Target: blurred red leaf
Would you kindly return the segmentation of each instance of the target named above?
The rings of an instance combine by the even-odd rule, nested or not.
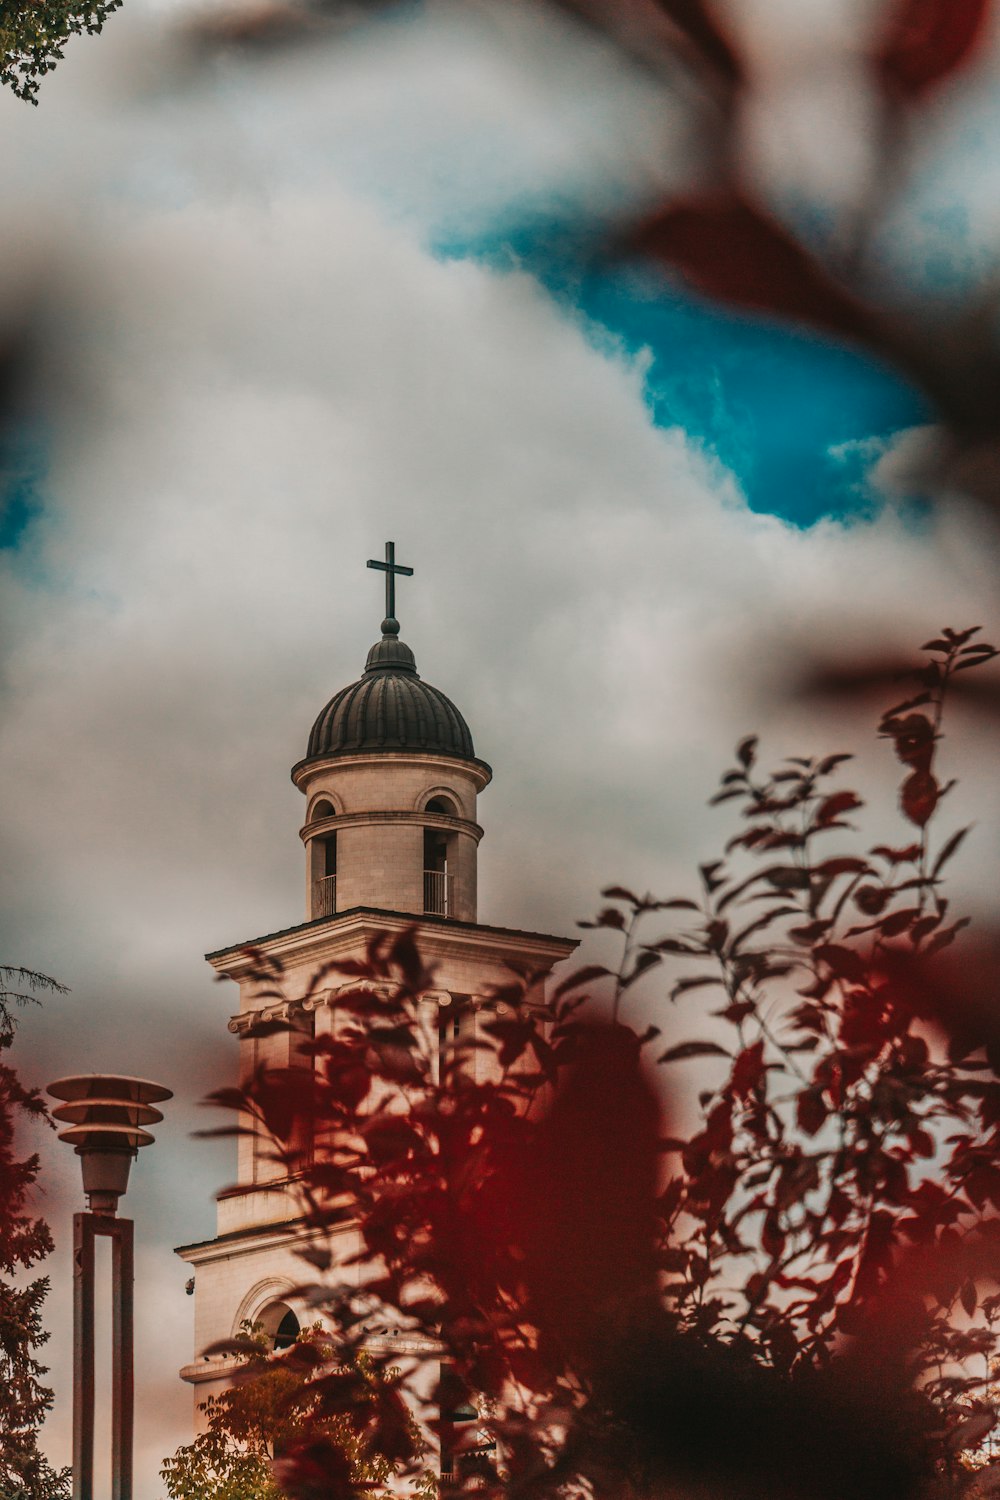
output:
[[[827,1111],[822,1099],[821,1091],[817,1089],[806,1089],[798,1096],[796,1109],[797,1115],[797,1122],[802,1130],[809,1136],[815,1135],[826,1119]]]
[[[531,1315],[545,1339],[583,1354],[621,1317],[632,1318],[655,1304],[657,1280],[654,1224],[661,1133],[658,1102],[643,1069],[635,1037],[623,1027],[590,1027],[582,1033],[578,1060],[537,1133],[529,1160],[522,1163],[512,1211],[512,1241],[521,1247]]]
[[[735,1062],[730,1083],[733,1093],[738,1097],[744,1099],[758,1086],[764,1074],[765,1066],[763,1041],[758,1041],[740,1053]]]
[[[637,908],[644,904],[641,898],[625,887],[619,886],[611,886],[601,890],[601,896],[606,899],[623,901]]]
[[[871,885],[866,885],[858,888],[854,893],[853,900],[859,910],[869,916],[877,916],[884,908],[890,896],[890,891]]]
[[[828,826],[843,813],[857,809],[863,806],[861,799],[853,791],[843,790],[824,799],[816,813],[816,821],[818,826]]]
[[[736,755],[744,769],[749,769],[754,763],[758,741],[758,736],[754,735],[742,739],[736,749]]]
[[[823,859],[823,863],[816,866],[816,874],[861,874],[870,868],[867,859],[859,859],[854,855],[843,854],[834,859]]]
[[[742,65],[726,34],[715,22],[703,0],[658,0],[658,4],[671,20],[687,34],[706,58],[734,83],[742,79]]]
[[[849,340],[879,347],[883,333],[873,313],[830,275],[788,231],[762,209],[733,193],[673,203],[636,230],[628,248],[665,262],[692,287],[710,297],[754,311],[805,324]]]
[[[884,917],[875,926],[883,939],[894,937],[905,931],[917,921],[920,915],[920,908],[912,907],[896,911]]]
[[[946,842],[936,857],[932,869],[932,878],[936,878],[944,866],[955,853],[970,831],[971,825],[956,831]]]
[[[883,86],[891,93],[903,99],[914,100],[969,61],[986,34],[986,24],[991,8],[991,0],[897,0],[885,37],[874,61]]]
[[[888,717],[883,720],[879,731],[881,735],[892,739],[897,757],[901,763],[914,766],[918,771],[929,771],[936,736],[933,725],[926,715],[919,713],[911,713],[902,718]]]
[[[275,1460],[273,1466],[275,1478],[283,1491],[295,1500],[354,1500],[365,1491],[365,1486],[357,1484],[353,1479],[350,1460],[342,1447],[325,1438],[321,1438],[295,1448],[293,1452]]]
[[[552,993],[552,999],[558,999],[571,991],[590,984],[595,980],[609,977],[610,971],[606,966],[593,964],[580,967],[570,974],[556,986]]]
[[[905,817],[916,826],[922,827],[928,822],[934,811],[940,796],[939,784],[929,771],[917,770],[907,777],[900,790],[900,805]]]
[[[921,852],[921,845],[912,843],[904,848],[892,848],[882,845],[876,846],[871,850],[872,854],[882,858],[892,865],[915,862],[919,857]]]
[[[867,966],[865,959],[856,950],[837,944],[821,944],[814,949],[815,957],[826,963],[834,974],[855,983],[860,983],[866,978]]]
[[[680,61],[700,77],[702,84],[707,84],[724,109],[743,80],[743,65],[725,31],[714,15],[711,0],[597,0],[555,0],[565,9],[614,41],[623,52],[660,72],[667,61],[674,66]]]
[[[975,1313],[978,1301],[978,1292],[974,1281],[968,1280],[963,1285],[960,1292],[960,1299],[967,1316],[972,1317]],[[991,1420],[990,1427],[994,1424]]]

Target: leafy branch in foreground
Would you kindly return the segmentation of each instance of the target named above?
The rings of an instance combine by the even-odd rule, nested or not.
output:
[[[705,1496],[912,1500],[1000,1493],[1000,1468],[966,1468],[997,1422],[989,1391],[1000,1320],[1000,1034],[989,940],[972,944],[944,894],[944,877],[968,830],[933,837],[950,785],[938,776],[944,703],[953,677],[997,656],[972,630],[929,641],[913,693],[883,714],[878,728],[904,770],[899,806],[905,832],[897,843],[858,848],[859,796],[837,783],[850,756],[794,757],[763,775],[754,738],[742,741],[716,801],[740,803],[741,825],[721,859],[701,867],[701,897],[656,901],[613,886],[594,925],[622,934],[619,969],[588,963],[543,999],[527,974],[502,992],[478,1032],[439,1050],[421,1018],[431,980],[411,933],[374,939],[364,959],[331,966],[343,979],[331,1033],[313,1041],[306,1069],[262,1070],[243,1089],[216,1095],[262,1136],[303,1193],[303,1258],[327,1278],[302,1292],[328,1313],[340,1359],[357,1358],[385,1323],[406,1335],[408,1354],[395,1377],[335,1407],[384,1454],[415,1473],[419,1451],[403,1412],[414,1410],[449,1455],[450,1487],[550,1497],[581,1493],[650,1495],[683,1487]],[[281,1485],[290,1497],[356,1494],[336,1439],[316,1434],[284,1457]],[[680,963],[665,997],[665,1015],[697,1005],[699,1032],[664,1048],[656,1025],[639,1035],[620,1021],[633,984]],[[654,1058],[672,1088],[682,1065],[700,1091],[696,1118],[652,1085]],[[342,1383],[318,1344],[313,1388],[319,1401],[343,1402]],[[587,1021],[593,985],[614,987],[612,1024]],[[357,1254],[337,1263],[328,1234],[355,1225]],[[667,911],[682,914],[678,929],[646,942],[644,924]],[[478,1419],[460,1428],[457,1407]]]
[[[107,17],[122,4],[121,0],[16,0],[0,8],[0,85],[7,86],[21,99],[37,105],[40,79],[55,68],[57,62],[63,59],[65,43],[74,35],[100,33]]]

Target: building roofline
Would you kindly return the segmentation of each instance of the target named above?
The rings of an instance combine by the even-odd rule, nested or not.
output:
[[[577,947],[579,940],[558,935],[465,921],[428,913],[408,913],[360,905],[327,917],[317,918],[263,935],[238,942],[205,954],[206,961],[212,962],[270,942],[312,931],[333,931],[347,920],[368,917],[388,922],[390,926],[406,926],[433,927],[445,932],[451,931],[486,934],[503,939],[535,941],[565,946],[567,954]]]
[[[181,1257],[189,1253],[225,1246],[239,1240],[290,1234],[306,1228],[306,1219],[302,1216],[297,1216],[290,1219],[246,1226],[236,1230],[228,1231],[212,1238],[175,1247],[173,1253]]]

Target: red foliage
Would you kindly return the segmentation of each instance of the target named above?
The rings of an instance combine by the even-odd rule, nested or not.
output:
[[[657,0],[659,6],[686,35],[705,58],[735,85],[743,80],[743,68],[737,52],[724,31],[713,16],[711,5],[702,0]]]
[[[508,1238],[522,1250],[526,1316],[541,1331],[537,1349],[545,1360],[590,1360],[594,1348],[625,1322],[643,1321],[657,1302],[656,1216],[654,1207],[659,1165],[659,1108],[643,1069],[639,1041],[626,1027],[581,1030],[576,1039],[576,1060],[562,1083],[553,1105],[530,1138],[530,1148],[510,1173]]]
[[[416,1362],[442,1367],[428,1408],[427,1380],[404,1380],[410,1401],[456,1459],[452,1487],[550,1496],[581,1485],[598,1493],[672,1493],[686,1487],[706,1496],[913,1500],[964,1493],[970,1482],[960,1456],[991,1432],[996,1418],[982,1391],[996,1347],[1000,1172],[1000,1032],[993,1006],[994,953],[949,960],[962,921],[950,920],[940,880],[965,830],[930,852],[931,810],[902,804],[920,839],[905,847],[831,853],[861,799],[829,784],[850,757],[794,758],[760,778],[755,739],[743,740],[717,800],[741,799],[746,828],[730,845],[750,873],[718,860],[702,869],[702,899],[659,902],[613,886],[597,925],[619,932],[624,951],[614,1001],[616,1014],[634,978],[670,961],[699,964],[672,984],[671,998],[709,998],[708,1035],[670,1045],[658,1060],[700,1069],[701,1117],[692,1132],[663,1134],[646,1060],[657,1031],[583,1022],[586,985],[609,978],[606,967],[588,964],[543,1003],[528,985],[514,1009],[434,1058],[417,1016],[429,980],[411,936],[375,941],[365,960],[342,967],[353,979],[336,1033],[313,1044],[314,1078],[262,1072],[239,1098],[302,1184],[310,1263],[330,1265],[314,1236],[352,1219],[361,1234],[355,1281],[316,1289],[349,1352],[364,1346],[374,1322],[407,1332]],[[920,694],[883,714],[880,727],[910,779],[933,776],[944,697],[954,673],[991,657],[968,633],[944,632],[920,676]],[[339,1372],[318,1370],[317,1389],[404,1468],[421,1464],[395,1381],[346,1392]],[[340,1457],[319,1442],[287,1457],[280,1480],[291,1497],[347,1493]],[[641,943],[639,925],[665,909],[681,913],[683,931]],[[305,1102],[315,1150],[304,1153],[294,1101]],[[452,1417],[469,1400],[481,1410],[471,1426]]]
[[[665,263],[695,289],[712,298],[752,311],[775,315],[865,344],[880,343],[884,336],[874,311],[843,287],[791,233],[761,207],[732,191],[714,196],[670,203],[634,233],[628,248]]]
[[[878,75],[886,91],[906,100],[918,98],[967,63],[983,38],[991,8],[990,0],[897,0],[890,25],[874,60]]]

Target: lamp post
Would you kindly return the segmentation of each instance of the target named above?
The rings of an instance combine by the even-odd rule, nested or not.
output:
[[[117,1216],[118,1199],[126,1190],[131,1163],[139,1148],[151,1144],[154,1138],[145,1127],[164,1118],[154,1104],[172,1096],[172,1091],[158,1084],[127,1076],[94,1074],[61,1079],[49,1085],[48,1094],[63,1102],[52,1111],[55,1118],[71,1127],[60,1131],[59,1138],[74,1146],[80,1158],[88,1211],[74,1214],[74,1339],[73,1500],[94,1500],[95,1298],[95,1239],[100,1234],[112,1241],[112,1500],[132,1500],[133,1402],[133,1222]]]

